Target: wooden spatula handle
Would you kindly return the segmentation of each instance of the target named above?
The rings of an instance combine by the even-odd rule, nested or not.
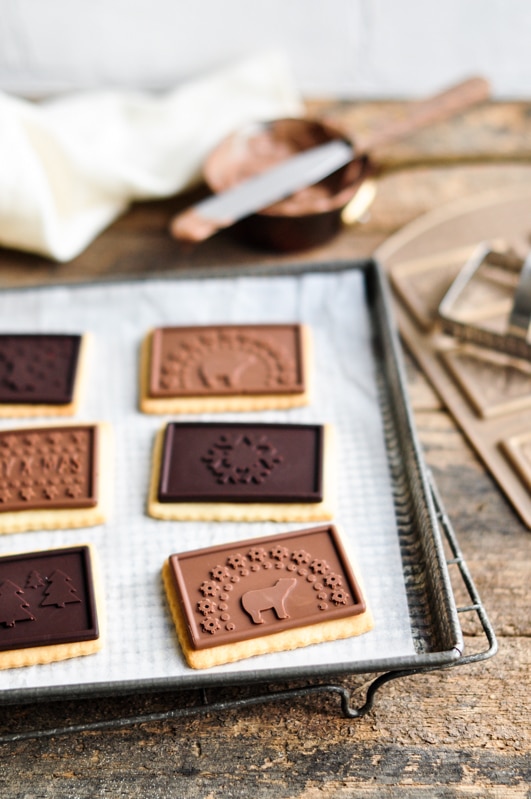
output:
[[[356,149],[356,154],[372,153],[379,148],[402,138],[420,129],[448,119],[477,104],[489,98],[490,88],[488,81],[480,77],[473,77],[457,84],[440,93],[413,104],[403,119],[387,122],[378,130],[360,137],[355,141]]]

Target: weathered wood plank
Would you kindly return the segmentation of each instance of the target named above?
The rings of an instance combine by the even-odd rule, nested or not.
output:
[[[526,102],[493,102],[481,103],[453,119],[430,126],[379,150],[375,155],[378,162],[384,169],[409,168],[420,163],[435,165],[439,163],[502,161],[528,163],[531,157],[530,120],[530,103]],[[362,103],[315,100],[308,104],[308,113],[316,117],[324,118],[341,128],[356,142],[356,136],[362,138],[379,129],[389,121],[401,120],[407,115],[408,104],[398,101]]]
[[[191,798],[208,796],[303,797],[314,795],[333,797],[349,790],[353,796],[371,786],[376,797],[379,789],[394,786],[393,796],[495,796],[524,797],[531,776],[528,675],[531,662],[529,639],[508,638],[503,641],[498,658],[481,664],[402,679],[381,688],[372,714],[358,721],[341,718],[335,698],[298,700],[291,706],[280,704],[207,715],[178,722],[151,723],[114,732],[81,734],[47,741],[30,741],[4,746],[0,778],[1,795],[15,799],[32,796],[76,797],[113,796],[143,797],[186,796]],[[53,723],[62,717],[61,708],[55,706],[26,708],[24,723]],[[163,706],[168,697],[109,702],[122,712]],[[71,718],[84,717],[70,701],[66,707]],[[4,713],[4,724],[17,712],[8,708]]]

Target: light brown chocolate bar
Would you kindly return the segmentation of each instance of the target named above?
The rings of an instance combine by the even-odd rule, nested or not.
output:
[[[65,425],[0,430],[0,534],[43,529],[59,529],[92,526],[104,522],[108,515],[111,499],[112,456],[111,451],[111,431],[107,424]]]
[[[349,637],[367,632],[373,627],[373,620],[337,529],[329,525],[208,548],[170,556],[163,567],[163,580],[180,643],[188,665],[198,669],[207,668],[260,654],[293,649],[312,644]]]
[[[258,410],[296,407],[309,403],[310,367],[310,333],[305,326],[297,324],[264,324],[260,325],[219,325],[157,328],[149,333],[142,345],[140,371],[140,409],[147,413],[187,413]]]

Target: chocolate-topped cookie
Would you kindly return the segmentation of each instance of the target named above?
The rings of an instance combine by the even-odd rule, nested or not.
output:
[[[73,415],[79,406],[82,380],[85,367],[86,351],[88,340],[87,336],[63,334],[0,334],[0,417],[59,416]]]
[[[140,408],[146,413],[165,413],[254,410],[273,408],[287,408],[307,404],[309,400],[309,329],[299,324],[256,324],[252,325],[223,325],[163,327],[151,331],[144,342],[141,357]]]
[[[259,654],[296,648],[324,641],[348,637],[366,632],[372,628],[372,617],[368,610],[358,581],[336,528],[330,525],[217,546],[170,556],[163,567],[163,580],[181,646],[187,661],[194,668],[206,668]]]
[[[149,515],[162,519],[314,521],[333,518],[333,475],[332,430],[330,426],[296,424],[188,422],[184,423],[170,422],[159,432],[154,449],[152,481],[148,506]]]
[[[89,546],[81,545],[68,548],[19,554],[0,557],[0,669],[50,662],[92,653],[100,650],[101,642],[97,608],[97,594],[94,576],[94,556]]]
[[[0,431],[0,533],[45,529],[91,526],[103,522],[107,516],[110,497],[109,475],[110,467],[110,430],[107,425],[83,424],[12,429]]]

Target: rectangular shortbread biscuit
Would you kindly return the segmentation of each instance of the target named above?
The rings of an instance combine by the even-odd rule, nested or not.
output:
[[[334,512],[335,496],[333,428],[329,425],[251,423],[171,422],[159,431],[154,445],[152,473],[147,513],[155,518],[170,520],[259,521],[306,522],[332,519]]]
[[[286,650],[367,633],[373,626],[373,621],[337,529],[331,525],[218,546],[170,556],[163,566],[163,581],[180,644],[187,662],[192,668],[204,669],[258,655]]]
[[[0,533],[15,533],[27,531],[87,527],[103,523],[108,518],[112,496],[112,430],[107,423],[92,424],[69,424],[0,430]]]
[[[309,403],[311,372],[311,341],[309,328],[300,324],[239,324],[156,328],[147,335],[141,347],[140,370],[140,409],[146,413],[160,414],[235,411],[249,411],[298,407]]]
[[[0,557],[0,670],[47,663],[95,653],[101,649],[102,643],[100,588],[95,554],[87,544],[67,548],[11,555]]]
[[[12,418],[62,416],[73,416],[78,412],[86,381],[87,363],[91,340],[90,335],[58,334],[0,334],[0,418]]]

